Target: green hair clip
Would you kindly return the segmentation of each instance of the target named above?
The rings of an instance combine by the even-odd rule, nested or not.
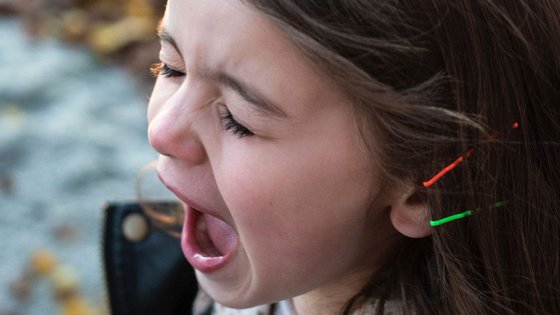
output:
[[[474,213],[479,211],[482,209],[478,208],[477,208],[473,210],[468,210],[461,213],[456,214],[448,216],[438,220],[430,220],[430,224],[432,227],[436,227],[447,223],[450,222],[461,219],[474,214]],[[496,202],[496,203],[489,206],[488,209],[497,208],[501,207],[508,203],[508,201],[499,201],[501,202]]]

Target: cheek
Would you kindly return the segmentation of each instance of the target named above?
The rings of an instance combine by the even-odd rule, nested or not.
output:
[[[369,204],[372,191],[376,189],[369,172],[364,172],[365,164],[349,158],[344,154],[333,153],[324,155],[318,161],[316,152],[296,151],[301,153],[291,155],[280,152],[269,155],[268,151],[258,154],[249,150],[243,150],[243,158],[229,158],[227,171],[222,173],[223,177],[220,189],[232,215],[244,247],[251,259],[270,260],[272,265],[281,252],[284,261],[293,261],[299,264],[312,264],[316,263],[332,252],[333,248],[344,246],[344,242],[354,236],[349,236],[348,230],[362,223]],[[310,252],[310,247],[322,249],[318,251]],[[302,270],[301,266],[294,265],[295,269]],[[362,233],[356,229],[356,235]]]
[[[237,179],[237,187],[231,187],[228,191],[230,210],[235,222],[240,239],[241,248],[248,262],[247,271],[250,275],[251,287],[256,291],[279,290],[276,294],[284,294],[297,295],[322,285],[329,280],[337,278],[349,271],[360,267],[363,262],[370,259],[365,253],[373,251],[365,249],[373,244],[371,230],[364,220],[369,203],[368,194],[356,186],[340,189],[340,181],[347,179],[336,178],[337,172],[320,172],[321,168],[293,169],[273,169],[269,167],[260,171],[232,173]]]
[[[315,150],[308,145],[300,150],[283,151],[263,150],[256,152],[245,148],[240,155],[231,154],[223,173],[224,178],[219,180],[222,184],[220,188],[226,201],[230,201],[232,206],[241,206],[240,215],[252,208],[256,212],[250,215],[255,219],[272,220],[288,218],[292,215],[300,217],[326,214],[330,211],[340,212],[339,209],[352,208],[359,204],[364,204],[374,196],[379,189],[379,185],[375,180],[371,167],[366,159],[357,159],[355,155],[343,153],[350,151],[345,150],[333,151],[329,148],[319,148]],[[322,155],[317,152],[327,152]],[[233,211],[238,207],[232,207]]]

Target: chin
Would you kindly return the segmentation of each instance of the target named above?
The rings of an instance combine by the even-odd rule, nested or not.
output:
[[[227,286],[220,283],[213,282],[202,275],[197,275],[198,281],[201,287],[213,300],[222,305],[229,308],[242,309],[273,303],[283,299],[281,298],[276,298],[270,294],[263,294],[265,290],[249,290],[242,287],[244,286]]]

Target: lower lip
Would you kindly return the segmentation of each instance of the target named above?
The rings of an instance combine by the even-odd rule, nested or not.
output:
[[[181,237],[181,244],[182,250],[187,260],[194,268],[204,273],[210,273],[224,268],[231,260],[234,252],[230,252],[223,256],[211,257],[205,256],[200,249],[197,243],[196,236],[196,225],[201,213],[186,205],[186,214]]]

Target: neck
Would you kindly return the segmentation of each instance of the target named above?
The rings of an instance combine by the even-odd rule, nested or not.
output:
[[[363,286],[371,275],[371,273],[360,272],[348,275],[336,281],[294,298],[293,300],[295,309],[298,315],[337,315],[341,313],[346,304]]]
[[[371,259],[364,259],[364,264],[336,279],[329,282],[322,286],[294,298],[293,299],[296,314],[301,315],[337,315],[341,314],[346,305],[355,295],[359,293],[377,270],[377,269],[387,257],[392,255],[390,249],[394,248],[400,238],[396,237],[391,237],[384,242],[374,244],[369,252],[377,251],[385,254]]]

